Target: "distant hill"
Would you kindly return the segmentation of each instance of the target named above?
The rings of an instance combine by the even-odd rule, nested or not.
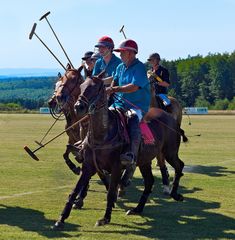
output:
[[[47,106],[48,99],[52,96],[54,89],[55,83],[57,79],[57,73],[54,73],[53,76],[40,76],[20,77],[18,74],[16,78],[12,75],[6,75],[9,77],[0,79],[0,104],[15,103],[20,104],[23,108],[30,109],[37,109],[42,106]],[[44,73],[49,74],[49,71]],[[38,74],[42,74],[40,71]]]
[[[64,70],[62,69],[54,69],[36,68],[0,68],[0,80],[9,78],[13,78],[32,77],[56,77],[58,73],[59,72],[64,73]]]

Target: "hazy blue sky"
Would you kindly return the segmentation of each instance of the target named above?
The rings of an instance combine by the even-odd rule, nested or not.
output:
[[[185,58],[189,55],[193,56],[198,54],[207,55],[209,52],[214,53],[234,52],[235,48],[235,0],[141,0],[0,0],[0,68],[26,68],[31,67],[56,68],[60,67],[57,63],[42,45],[35,37],[30,41],[28,36],[34,22],[37,22],[37,26],[36,33],[42,38],[61,60],[65,64],[67,62],[49,28],[45,20],[39,23],[39,18],[48,11],[52,11],[48,18],[50,22],[75,66],[80,65],[82,54],[88,50],[93,50],[95,44],[99,37],[104,35],[108,35],[112,37],[116,45],[123,39],[123,35],[119,33],[120,27],[124,24],[127,37],[136,40],[139,46],[139,51],[138,58],[144,62],[151,52],[158,52],[163,59],[172,60],[180,58]]]

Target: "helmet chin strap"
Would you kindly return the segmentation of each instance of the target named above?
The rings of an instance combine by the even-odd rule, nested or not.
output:
[[[104,58],[111,54],[111,52],[112,51],[108,50],[104,53],[103,58]]]

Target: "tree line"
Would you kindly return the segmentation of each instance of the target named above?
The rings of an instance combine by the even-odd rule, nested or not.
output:
[[[172,61],[162,60],[162,65],[169,69],[171,85],[169,88],[169,95],[175,97],[179,100],[183,107],[207,107],[210,109],[235,109],[235,52],[231,53],[217,54],[209,54],[204,57],[200,55],[194,56],[189,56],[185,59],[180,59]],[[38,109],[43,106],[47,106],[47,102],[51,95],[52,95],[57,77],[27,77],[23,78],[9,78],[0,80],[0,110],[9,109],[30,109],[28,110]],[[146,63],[147,70],[149,67],[148,63]]]
[[[169,69],[171,85],[169,88],[169,94],[177,98],[184,107],[207,107],[210,109],[235,109],[235,52],[231,53],[217,54],[209,54],[204,57],[200,55],[194,56],[190,56],[186,59],[180,59],[173,61],[162,60],[162,65]]]
[[[47,106],[47,101],[52,95],[54,90],[55,82],[57,81],[57,77],[24,77],[20,78],[9,78],[0,80],[0,111],[11,110],[16,110],[16,111],[24,109],[33,110],[37,109],[37,110],[41,107]]]

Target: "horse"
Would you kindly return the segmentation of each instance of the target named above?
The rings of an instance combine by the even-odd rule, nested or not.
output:
[[[88,113],[89,119],[89,128],[85,139],[82,168],[82,173],[76,185],[70,194],[61,215],[54,225],[54,229],[58,230],[63,229],[66,220],[69,216],[71,212],[73,204],[80,190],[89,183],[91,177],[97,172],[101,174],[105,171],[110,173],[111,177],[109,187],[107,194],[107,203],[105,213],[103,218],[97,221],[96,226],[100,226],[110,223],[111,219],[112,209],[117,198],[117,189],[121,176],[123,168],[120,161],[120,155],[126,146],[126,142],[123,138],[123,133],[120,134],[120,120],[114,112],[108,109],[107,97],[104,83],[100,78],[88,78],[85,82],[80,85],[81,93],[75,105],[76,114],[81,118]],[[170,196],[177,201],[183,201],[183,196],[178,193],[179,181],[183,175],[182,171],[185,164],[179,158],[178,153],[181,140],[181,133],[180,128],[175,119],[159,108],[158,113],[154,115],[153,119],[147,123],[153,134],[155,142],[151,145],[147,145],[142,141],[137,161],[137,164],[144,179],[144,190],[138,204],[135,208],[129,210],[127,215],[136,214],[140,214],[143,210],[149,196],[152,191],[154,180],[151,167],[151,163],[154,158],[165,158],[170,165],[175,169],[175,176]],[[187,141],[186,137],[182,140]]]
[[[65,74],[62,76],[60,75],[57,81],[54,92],[51,98],[49,99],[48,104],[49,108],[53,110],[54,109],[58,109],[63,112],[64,116],[65,116],[66,122],[65,128],[67,128],[79,120],[74,110],[74,105],[80,93],[80,86],[84,81],[84,80],[80,73],[80,70],[75,69],[71,68],[70,64],[68,64],[66,70]],[[82,138],[80,130],[81,125],[75,125],[73,129],[74,130],[69,130],[66,132],[69,138],[68,143],[70,144],[74,144],[77,142]]]
[[[66,121],[65,129],[69,127],[78,121],[79,119],[74,110],[74,105],[80,93],[80,85],[84,82],[84,78],[81,75],[81,68],[77,69],[71,68],[70,64],[68,64],[64,75],[59,77],[55,87],[54,93],[48,102],[49,107],[52,109],[58,109],[63,112],[65,117]],[[79,144],[84,140],[84,136],[86,135],[88,121],[84,121],[72,127],[74,128],[66,132],[69,138],[67,147],[68,146]],[[88,184],[79,194],[79,195],[75,202],[73,207],[76,209],[81,209],[83,205],[83,199],[86,197],[89,186]],[[68,153],[67,148],[63,156],[65,161],[68,166],[75,174],[80,175],[80,167],[78,167],[67,157]],[[77,156],[77,151],[72,151],[78,163],[81,163],[81,159]],[[108,179],[104,178],[103,179],[101,175],[101,180],[105,184],[106,190],[108,187]]]
[[[55,86],[54,92],[52,96],[48,102],[50,109],[56,109],[63,112],[66,120],[65,128],[69,127],[77,121],[79,120],[74,111],[74,105],[80,93],[80,85],[85,81],[80,74],[82,69],[80,67],[78,70],[74,69],[68,64],[64,76],[58,75],[58,80]],[[88,125],[86,120],[79,125],[76,125],[73,129],[67,132],[69,138],[67,147],[68,146],[72,147],[75,144],[84,139]],[[158,164],[160,167],[162,177],[163,187],[163,192],[168,195],[170,191],[169,182],[169,177],[167,169],[164,161],[158,161]],[[63,156],[66,163],[72,171],[76,174],[80,174],[80,167],[76,167],[73,163],[68,157],[69,150],[64,152]],[[75,209],[81,209],[83,205],[83,201],[87,194],[88,185],[86,189],[85,187],[73,205]],[[123,181],[121,181],[119,187],[119,192],[118,190],[119,197],[122,197],[125,193],[126,186],[123,185]],[[105,177],[105,179],[100,175],[102,181],[105,185],[106,189],[108,188],[108,176]],[[75,147],[73,153],[75,155],[75,159],[81,164],[81,159],[78,158],[77,153]],[[123,179],[127,178],[128,174],[128,169],[123,175]],[[74,77],[80,80],[78,81],[74,81]]]
[[[180,104],[177,99],[171,96],[168,96],[171,102],[171,105],[166,108],[163,104],[161,99],[157,97],[156,96],[155,91],[155,87],[154,82],[156,81],[151,81],[150,79],[151,94],[150,111],[153,116],[155,112],[155,111],[159,111],[156,109],[160,108],[171,114],[174,119],[176,120],[179,125],[180,126],[181,126],[182,120],[182,108]],[[168,170],[166,166],[165,159],[158,159],[157,164],[159,167],[161,172],[162,178],[163,189],[163,193],[167,195],[170,193],[170,186],[169,175]],[[181,133],[184,134],[184,132]]]

